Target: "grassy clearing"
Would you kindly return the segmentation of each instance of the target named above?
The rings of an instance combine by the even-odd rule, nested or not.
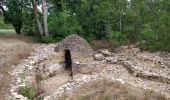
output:
[[[16,34],[15,30],[11,29],[0,29],[0,35],[15,35]]]

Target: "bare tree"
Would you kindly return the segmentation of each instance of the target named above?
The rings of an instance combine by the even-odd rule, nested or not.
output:
[[[42,0],[42,6],[43,16],[44,26],[44,30],[45,36],[48,36],[49,34],[48,28],[47,17],[48,15],[47,14],[46,1],[47,0]]]
[[[34,13],[36,18],[37,24],[40,34],[41,35],[45,35],[43,33],[43,29],[41,25],[41,23],[39,19],[39,13],[36,2],[35,0],[32,0],[33,10],[34,8]]]

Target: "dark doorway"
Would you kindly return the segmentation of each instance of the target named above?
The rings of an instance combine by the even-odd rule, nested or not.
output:
[[[68,70],[72,72],[72,63],[71,54],[69,49],[66,49],[65,52],[65,60],[66,66],[66,70]]]

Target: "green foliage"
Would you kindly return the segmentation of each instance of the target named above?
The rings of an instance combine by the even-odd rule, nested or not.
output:
[[[170,18],[168,13],[169,11],[169,1],[161,0],[152,1],[144,0],[143,1],[139,0],[130,0],[132,1],[124,0],[104,0],[106,1],[100,0],[85,0],[81,1],[73,0],[69,2],[64,0],[61,4],[59,1],[53,1],[55,8],[59,7],[62,9],[58,12],[51,12],[50,14],[49,23],[50,33],[59,38],[64,38],[64,37],[73,33],[83,33],[80,35],[86,38],[90,43],[93,39],[100,40],[109,40],[113,47],[116,47],[124,43],[129,42],[136,43],[134,42],[139,42],[141,49],[147,50],[154,51],[158,50],[169,51],[169,43],[168,45],[169,33],[170,31],[168,27],[170,27],[169,22],[170,24]],[[80,30],[77,32],[76,29]]]
[[[168,33],[163,35],[164,34],[157,34],[153,31],[149,25],[145,25],[145,27],[142,31],[140,35],[140,48],[144,49],[145,50],[155,51],[159,50],[164,51],[170,51],[170,47],[169,43],[170,35]]]
[[[157,36],[154,31],[153,31],[149,25],[145,25],[145,27],[142,31],[140,35],[140,47],[145,50],[147,50],[154,51],[158,49],[157,44]]]
[[[8,24],[5,24],[2,16],[0,14],[0,29],[13,29],[12,25]]]
[[[49,19],[49,31],[52,36],[53,34],[54,39],[56,39],[56,41],[60,40],[67,36],[71,34],[77,34],[82,35],[83,31],[81,27],[75,18],[74,15],[72,15],[70,11],[64,10],[66,11],[61,12],[58,14],[52,14]]]
[[[32,98],[36,93],[36,89],[33,87],[27,85],[27,81],[25,79],[26,77],[24,73],[22,73],[20,77],[21,79],[21,84],[25,85],[24,86],[20,86],[19,89],[18,93],[24,96],[25,98],[26,96],[29,100],[33,99]]]
[[[108,96],[106,96],[102,99],[105,100],[110,100],[110,97]]]
[[[108,33],[106,37],[107,37],[107,38],[110,42],[114,48],[119,46],[125,42],[126,40],[126,36],[123,34],[117,31],[116,32],[112,32]]]
[[[120,42],[124,42],[126,39],[125,35],[117,31],[115,32],[111,31],[113,32],[108,33],[106,37],[107,37],[108,40],[110,40],[114,39]]]
[[[24,95],[22,96],[29,98],[27,99],[31,100],[34,95],[35,95],[36,91],[36,89],[35,88],[24,86],[26,87],[20,87],[19,90],[19,94]]]
[[[48,36],[42,36],[40,40],[42,43],[53,43],[57,41],[60,41],[61,38],[55,38],[54,36],[50,35]]]
[[[46,37],[42,37],[41,41],[47,43],[59,41],[65,37],[72,34],[78,34],[87,39],[90,43],[93,40],[109,40],[115,47],[123,43],[127,42],[134,43],[139,42],[141,49],[153,51],[159,50],[164,51],[170,51],[169,39],[170,39],[170,8],[170,0],[47,0],[48,12],[48,24],[50,36]],[[22,26],[22,31],[26,34],[34,35],[34,33],[37,33],[37,29],[35,25],[35,18],[33,12],[32,6],[29,0],[22,0],[18,1],[14,0],[3,0],[0,2],[0,6],[8,8],[4,10],[7,12],[3,14],[5,18],[5,22],[10,23],[16,28]],[[0,28],[5,25],[2,25],[2,21],[0,19]],[[41,5],[41,1],[37,1],[37,5]],[[41,21],[42,16],[40,11],[39,15]]]
[[[105,1],[97,0],[99,1],[91,0],[84,0],[86,1],[82,1],[81,5],[74,9],[80,9],[78,10],[77,11],[78,15],[77,16],[78,21],[81,23],[82,27],[85,32],[85,38],[98,39],[106,39],[106,34],[109,33],[108,30],[109,27],[111,31],[112,29],[113,31],[112,26],[113,28],[112,24],[114,20],[113,21],[113,16],[114,12],[116,13],[112,4],[111,6],[112,1],[107,0]],[[112,9],[114,10],[111,10]]]
[[[30,11],[25,11],[23,14],[23,20],[24,18],[22,28],[22,33],[26,35],[35,35],[36,32],[37,34],[37,29],[36,24],[34,18],[34,13]]]
[[[0,3],[0,10],[2,10],[3,15],[5,23],[11,24],[14,28],[17,34],[21,34],[22,24],[23,26],[23,21],[25,20],[23,16],[25,14],[24,11],[28,8],[30,7],[30,1],[28,0],[16,0],[18,1],[14,0],[1,0]]]
[[[130,100],[137,100],[137,97],[135,96],[131,96],[127,99]]]
[[[134,30],[135,30],[133,26],[128,25],[128,27],[127,25],[124,29],[124,33],[126,34],[126,38],[131,42],[133,42],[133,43],[137,41],[138,35]]]

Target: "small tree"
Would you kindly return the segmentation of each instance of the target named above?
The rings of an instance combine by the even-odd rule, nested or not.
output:
[[[0,9],[2,10],[5,23],[11,23],[13,26],[17,34],[21,34],[22,22],[23,21],[22,14],[23,9],[24,5],[24,1],[22,0],[23,1],[9,0],[4,0],[0,1]],[[4,9],[5,6],[7,9]]]

